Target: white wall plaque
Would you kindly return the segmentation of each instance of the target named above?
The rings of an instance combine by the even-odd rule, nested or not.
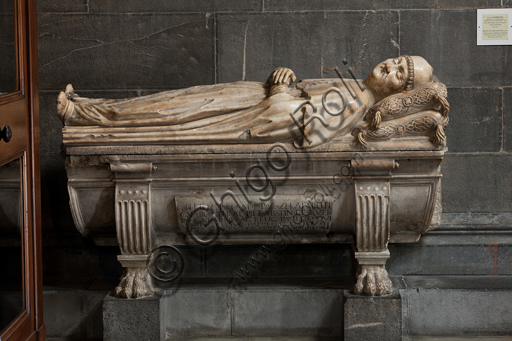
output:
[[[512,45],[512,9],[477,9],[477,45]]]

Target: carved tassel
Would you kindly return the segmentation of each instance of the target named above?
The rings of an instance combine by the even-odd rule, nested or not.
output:
[[[363,132],[359,132],[357,138],[358,141],[360,145],[366,149],[368,146],[366,141],[363,136]]]
[[[446,136],[444,132],[444,129],[442,125],[438,124],[437,126],[436,133],[434,138],[433,143],[439,146],[446,146]]]
[[[443,96],[437,94],[436,93],[435,98],[440,104],[441,105],[440,112],[444,117],[447,117],[450,109],[450,106],[446,98]]]
[[[376,112],[374,116],[373,120],[370,127],[371,130],[375,130],[379,129],[380,125],[382,120],[380,111],[376,111]]]

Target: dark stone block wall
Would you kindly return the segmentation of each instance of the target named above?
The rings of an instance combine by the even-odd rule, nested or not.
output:
[[[393,245],[389,267],[391,275],[397,277],[415,275],[458,276],[462,275],[501,276],[511,275],[512,213],[512,46],[476,46],[476,8],[512,7],[510,0],[399,0],[316,0],[197,0],[193,1],[139,0],[38,0],[41,151],[45,282],[65,288],[67,282],[54,280],[58,278],[84,278],[79,287],[83,289],[100,279],[107,280],[106,288],[113,288],[122,270],[116,259],[118,248],[114,246],[100,246],[76,232],[69,208],[61,133],[62,125],[54,112],[57,94],[70,82],[78,93],[87,97],[117,98],[139,96],[161,90],[241,80],[264,81],[277,66],[287,66],[294,70],[298,78],[336,77],[332,69],[337,66],[344,71],[351,66],[358,77],[364,77],[379,61],[402,54],[421,55],[431,63],[439,79],[449,87],[450,124],[447,130],[449,151],[443,163],[443,224],[439,230],[428,234],[416,245]],[[259,269],[258,275],[276,279],[284,277],[337,279],[350,278],[353,270],[349,245],[306,245],[288,247]],[[256,251],[256,247],[191,247],[184,249],[188,267],[183,277],[232,277],[240,266]]]

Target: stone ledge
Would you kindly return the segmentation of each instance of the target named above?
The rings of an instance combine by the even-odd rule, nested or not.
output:
[[[495,290],[508,289],[512,288],[512,276],[455,276],[390,276],[395,288],[404,289],[452,289]]]
[[[402,333],[402,298],[398,291],[393,292],[391,295],[375,297],[361,296],[352,294],[349,290],[344,290],[344,340],[349,341],[355,341],[366,340],[370,341],[393,340],[400,340]]]
[[[512,213],[443,213],[441,226],[436,231],[445,231],[464,230],[464,231],[476,229],[492,232],[497,232],[501,230],[512,231]]]
[[[208,337],[178,338],[174,337],[166,340],[179,341],[207,341],[211,340],[220,341],[338,341],[341,339],[338,337],[214,337],[216,338]]]
[[[499,341],[510,340],[510,336],[505,336],[487,337],[483,336],[467,337],[435,337],[425,336],[407,337],[407,336],[402,338],[402,341],[467,341],[473,340],[484,341]]]
[[[403,299],[403,334],[413,336],[448,337],[475,336],[490,337],[512,335],[512,327],[510,323],[512,315],[512,290],[491,290],[487,289],[475,290],[453,289],[400,289]]]

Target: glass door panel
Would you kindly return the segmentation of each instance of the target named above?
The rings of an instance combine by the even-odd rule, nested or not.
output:
[[[0,276],[0,333],[14,321],[19,314],[25,309],[23,273],[24,266],[23,255],[24,236],[23,197],[23,186],[21,174],[22,170],[22,159],[17,159],[0,166],[0,260],[0,272],[3,276]]]
[[[15,5],[13,0],[0,0],[0,96],[19,90],[19,86],[17,78],[17,49],[16,28]]]

